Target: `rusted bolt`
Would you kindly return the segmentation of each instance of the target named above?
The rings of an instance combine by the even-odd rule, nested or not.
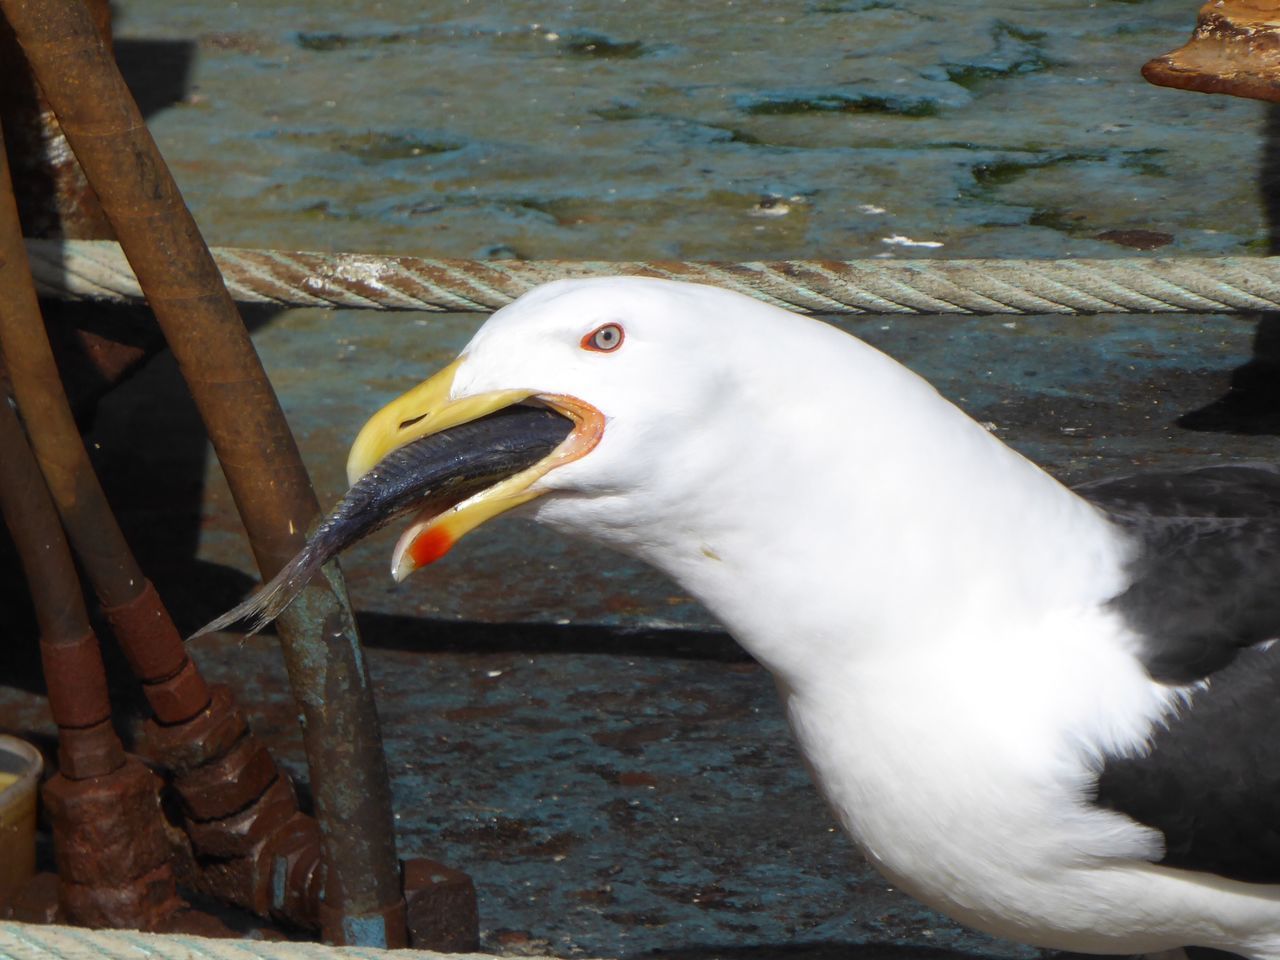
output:
[[[213,820],[228,817],[245,809],[266,790],[278,776],[278,770],[267,748],[249,732],[224,755],[175,777],[174,786],[193,820]]]
[[[268,872],[260,855],[222,860],[213,860],[200,864],[197,888],[202,892],[219,900],[238,905],[260,916],[268,916],[270,907],[270,885],[267,880]]]
[[[69,882],[64,877],[60,889],[60,901],[66,916],[77,924],[92,927],[154,929],[163,925],[167,919],[187,905],[177,896],[174,878],[168,864],[163,864],[150,872],[128,881],[104,886]]]
[[[143,734],[143,748],[148,758],[174,772],[180,774],[225,755],[245,734],[248,728],[242,713],[234,706],[231,693],[225,685],[217,684],[210,688],[210,700],[207,707],[185,722],[169,725],[150,720],[145,724]]]
[[[247,856],[297,812],[297,801],[292,782],[286,775],[280,775],[257,800],[244,810],[229,817],[207,821],[187,821],[185,827],[195,853],[200,856],[226,858]]]
[[[402,862],[403,890],[406,904],[410,948],[446,952],[475,952],[479,945],[479,924],[476,892],[471,878],[463,872],[426,858],[413,858]]]
[[[272,915],[308,929],[316,929],[319,925],[319,905],[324,876],[321,860],[321,837],[318,824],[313,818],[297,813],[289,823],[274,834],[264,848],[261,855],[269,870]]]
[[[168,861],[169,845],[162,823],[158,778],[136,758],[132,757],[110,775],[74,781],[59,773],[50,779],[43,788],[43,798],[53,830],[56,864],[63,880],[84,885],[112,885],[133,879]]]
[[[64,727],[59,729],[59,769],[64,777],[74,780],[102,777],[120,768],[125,763],[125,755],[120,741],[109,719],[85,728],[72,728]]]
[[[261,916],[275,916],[302,927],[314,929],[318,926],[318,865],[320,857],[320,832],[315,819],[296,813],[246,856],[223,859],[211,859],[202,861],[194,886],[202,892],[221,900],[239,905]]]
[[[187,659],[179,671],[167,680],[143,683],[143,690],[160,723],[180,723],[191,719],[205,709],[210,703],[210,692],[194,661]]]

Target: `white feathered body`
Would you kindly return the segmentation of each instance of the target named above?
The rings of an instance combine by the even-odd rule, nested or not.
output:
[[[631,364],[651,364],[663,387],[646,400],[651,418],[612,416],[629,402],[623,376],[590,385],[590,398],[610,419],[598,451],[540,481],[561,494],[536,501],[535,517],[551,526],[612,544],[664,570],[709,607],[775,678],[804,758],[840,822],[887,877],[917,898],[977,928],[1041,946],[1120,954],[1200,944],[1280,959],[1280,887],[1243,884],[1151,864],[1161,856],[1161,834],[1089,801],[1104,755],[1141,753],[1158,725],[1185,702],[1184,691],[1151,680],[1135,654],[1137,640],[1106,602],[1123,590],[1132,545],[1099,511],[1004,445],[904,367],[828,325],[704,287],[696,324],[649,281],[623,291],[568,285],[498,314],[469,348],[484,356],[488,338],[509,340],[550,311],[616,317],[627,327]],[[684,355],[653,349],[640,314],[658,327],[651,342],[688,339]],[[467,385],[462,390],[500,387],[505,371]]]

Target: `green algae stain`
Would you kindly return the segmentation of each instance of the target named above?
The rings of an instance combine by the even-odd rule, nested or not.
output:
[[[933,117],[939,113],[939,105],[935,100],[923,97],[895,97],[873,94],[816,93],[812,95],[790,96],[773,95],[752,102],[743,107],[746,114],[754,116],[776,116],[821,113],[870,114],[887,114],[913,118]]]

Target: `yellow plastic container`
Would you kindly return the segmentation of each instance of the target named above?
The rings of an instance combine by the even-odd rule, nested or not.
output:
[[[34,875],[37,801],[37,789],[43,763],[41,754],[33,746],[15,737],[0,734],[0,905]]]

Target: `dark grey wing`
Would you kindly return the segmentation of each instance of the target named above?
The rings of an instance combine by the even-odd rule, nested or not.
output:
[[[1280,635],[1280,469],[1268,464],[1215,467],[1134,475],[1082,485],[1076,490],[1101,508],[1133,537],[1136,552],[1129,569],[1131,586],[1111,602],[1143,639],[1140,656],[1153,679],[1183,685],[1208,676],[1230,663],[1241,650]]]
[[[1081,484],[1073,489],[1106,510],[1122,514],[1171,518],[1247,518],[1280,520],[1280,464],[1262,463],[1245,463],[1176,470],[1150,471],[1102,479]]]
[[[1076,489],[1132,534],[1137,550],[1130,569],[1131,586],[1111,602],[1143,639],[1140,657],[1154,679],[1173,684],[1191,684],[1188,703],[1157,731],[1146,754],[1108,758],[1099,776],[1097,802],[1163,832],[1167,847],[1162,863],[1257,883],[1280,883],[1280,646],[1266,642],[1280,635],[1280,468],[1262,463],[1142,474],[1088,484]]]
[[[1280,644],[1246,650],[1191,695],[1191,703],[1154,736],[1151,751],[1139,757],[1108,758],[1099,776],[1097,803],[1163,832],[1167,851],[1160,863],[1179,868],[1209,872],[1245,882],[1280,884]]]

